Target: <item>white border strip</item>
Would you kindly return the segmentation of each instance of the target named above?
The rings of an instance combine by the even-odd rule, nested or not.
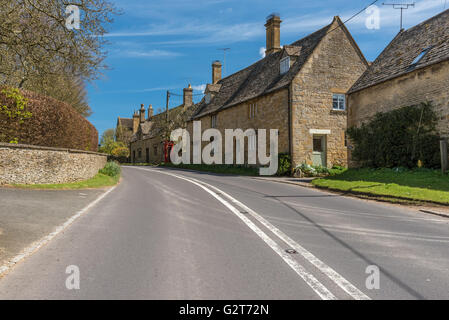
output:
[[[0,278],[17,264],[21,261],[27,258],[42,247],[48,243],[59,234],[64,231],[74,222],[97,204],[113,191],[118,186],[115,186],[110,189],[101,195],[95,200],[66,221],[64,224],[58,227],[51,233],[40,240],[34,243],[30,246],[25,249],[18,255],[13,258],[6,264],[0,267]]]

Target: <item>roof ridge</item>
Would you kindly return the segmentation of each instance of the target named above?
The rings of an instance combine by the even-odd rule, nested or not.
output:
[[[436,19],[440,18],[440,16],[446,14],[444,13],[449,13],[449,9],[446,9],[438,14],[416,25],[405,30],[401,30],[401,32],[406,33],[407,33],[414,30],[413,29],[420,27],[422,27],[422,25],[426,24]]]
[[[333,20],[331,23],[314,32],[309,34],[298,40],[297,40],[290,44],[292,46],[298,46],[294,44],[302,41],[313,36],[314,35],[323,31],[327,28],[331,27],[334,22]]]
[[[349,93],[354,93],[409,73],[415,70],[435,64],[449,59],[449,53],[446,49],[448,44],[447,30],[449,30],[449,20],[446,18],[449,13],[448,9],[426,20],[407,30],[401,30],[389,43],[378,56],[372,64],[358,80],[354,84],[349,91]],[[419,54],[418,50],[422,50],[432,42],[434,42],[436,36],[439,39],[438,46],[435,46],[430,52],[421,62],[410,67],[413,60]],[[444,46],[439,47],[440,43]]]
[[[293,42],[289,44],[286,45],[288,46],[292,46],[301,47],[297,45],[293,45],[296,43],[304,40],[311,37],[316,34],[323,31],[325,29],[330,27],[333,23],[333,20],[331,23],[314,32],[307,35],[300,39]],[[269,55],[263,58],[258,60],[250,65],[236,72],[221,79],[218,83],[233,76],[243,72],[257,64],[263,61],[269,57]]]

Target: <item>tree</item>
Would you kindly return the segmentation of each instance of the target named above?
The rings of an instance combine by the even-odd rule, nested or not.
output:
[[[120,12],[110,2],[102,0],[0,0],[0,84],[37,91],[72,104],[82,114],[88,114],[90,111],[87,105],[83,82],[98,79],[106,68],[104,61],[106,54],[104,50],[105,41],[102,36],[106,33],[106,26],[113,21],[112,16]],[[79,30],[67,28],[66,23],[67,18],[66,9],[69,5],[76,6],[81,14]]]
[[[99,152],[111,155],[115,157],[129,157],[129,151],[128,147],[125,143],[116,140],[116,131],[113,129],[108,129],[104,131],[101,137],[100,144]]]
[[[91,115],[92,111],[88,103],[87,95],[87,91],[85,87],[85,83],[81,79],[58,75],[54,76],[48,76],[48,77],[39,81],[28,81],[25,86],[25,88],[31,91],[55,98],[60,101],[65,102],[70,105],[79,113],[86,118]]]
[[[169,116],[167,122],[166,112],[158,113],[153,119],[154,124],[153,125],[152,130],[154,134],[159,135],[162,140],[170,140],[170,136],[171,132],[179,128],[186,128],[188,122],[191,118],[198,108],[198,103],[197,105],[193,105],[187,108],[179,107],[172,109],[168,111]]]
[[[120,124],[117,128],[116,133],[116,141],[121,142],[122,142],[127,146],[129,146],[133,135],[133,131],[125,128],[121,125]]]

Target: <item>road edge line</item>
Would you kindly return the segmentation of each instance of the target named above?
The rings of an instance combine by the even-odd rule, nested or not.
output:
[[[183,180],[198,186],[210,194],[215,198],[245,223],[245,225],[251,229],[258,236],[277,254],[281,257],[284,261],[302,280],[323,300],[337,300],[337,297],[318,280],[314,275],[307,271],[307,269],[283,251],[277,243],[253,222],[242,214],[239,210],[232,205],[213,191],[209,189],[193,178],[190,178],[166,172],[162,172],[157,170],[138,168],[136,167],[135,169],[153,172],[170,176]]]
[[[115,190],[117,186],[114,186],[96,198],[96,199],[67,220],[65,223],[55,228],[54,231],[27,247],[20,253],[11,259],[5,264],[0,267],[0,279],[4,276],[10,271],[19,263],[32,255],[52,240],[58,235],[67,229],[72,224],[102,200],[113,191]]]

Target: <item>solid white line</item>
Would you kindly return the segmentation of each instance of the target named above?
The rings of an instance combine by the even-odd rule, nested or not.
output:
[[[25,249],[18,255],[16,256],[5,265],[0,267],[0,277],[8,271],[18,263],[24,259],[30,256],[35,252],[48,243],[59,234],[64,231],[74,222],[83,215],[90,209],[96,205],[116,188],[116,185],[101,195],[94,201],[84,208],[76,213],[75,215],[70,218],[62,225],[58,227],[51,233],[33,244]]]
[[[357,300],[371,300],[370,297],[365,294],[342,276],[315,256],[310,252],[289,237],[253,210],[228,194],[213,186],[203,182],[202,183],[218,191],[231,200],[231,201],[250,213],[258,221],[293,249],[294,249],[335,283],[342,289],[352,297]]]
[[[249,219],[227,201],[221,197],[216,193],[205,186],[201,182],[193,181],[196,180],[173,174],[149,169],[137,168],[133,168],[138,170],[150,171],[168,175],[187,181],[198,186],[213,196],[244,222],[249,228],[253,231],[274,251],[302,278],[321,299],[326,300],[335,300],[337,299],[331,292],[300,264],[280,248],[278,244],[272,239]]]
[[[188,177],[193,181],[209,187],[215,190],[225,196],[238,206],[242,208],[283,241],[290,247],[295,250],[324,274],[331,280],[352,297],[356,300],[371,300],[371,298],[365,294],[342,276],[315,256],[310,252],[289,237],[253,210],[220,189],[216,187],[196,179]],[[155,172],[159,172],[177,177],[181,176],[155,170],[149,170]]]

